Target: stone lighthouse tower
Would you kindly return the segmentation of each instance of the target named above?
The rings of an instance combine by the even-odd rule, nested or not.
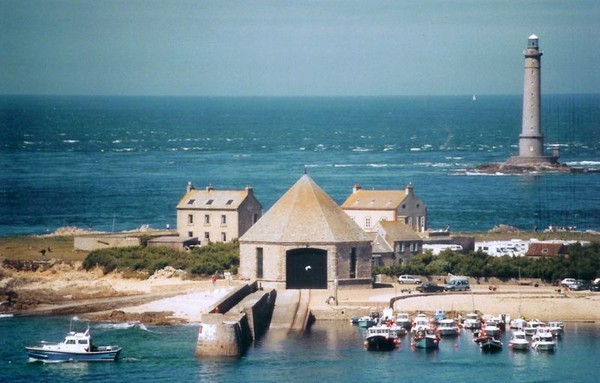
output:
[[[541,131],[541,58],[543,53],[539,48],[539,38],[535,35],[529,36],[527,48],[523,53],[525,58],[522,121],[521,133],[519,136],[519,155],[510,158],[508,162],[510,165],[532,166],[557,163],[559,154],[557,149],[551,157],[544,156],[544,146],[543,135]]]

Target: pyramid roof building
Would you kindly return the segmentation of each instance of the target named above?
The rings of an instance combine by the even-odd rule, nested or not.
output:
[[[342,208],[305,173],[240,239],[241,242],[286,243],[330,243],[371,241],[370,237],[347,215]]]

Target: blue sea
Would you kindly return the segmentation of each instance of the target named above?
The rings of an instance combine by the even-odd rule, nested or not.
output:
[[[28,362],[24,347],[42,340],[60,342],[72,323],[75,329],[82,331],[87,327],[83,322],[71,322],[67,317],[42,318],[38,317],[22,318],[0,318],[0,332],[2,336],[0,351],[0,382],[116,382],[272,382],[385,382],[549,382],[567,382],[590,383],[597,382],[597,359],[600,346],[600,334],[598,324],[580,323],[567,323],[565,332],[554,353],[511,351],[508,346],[509,332],[502,335],[504,349],[496,354],[482,353],[474,342],[472,333],[466,330],[458,337],[441,340],[439,350],[430,351],[410,348],[410,336],[405,337],[399,349],[388,352],[370,352],[364,350],[361,330],[347,322],[318,322],[305,334],[294,336],[272,331],[253,345],[243,357],[230,359],[197,359],[194,354],[198,325],[174,326],[129,326],[122,324],[91,323],[90,327],[96,344],[115,344],[123,347],[120,360],[115,363],[42,364]]]
[[[449,228],[453,231],[485,231],[503,223],[525,230],[555,226],[574,226],[581,230],[600,230],[600,174],[476,175],[467,170],[482,163],[501,162],[518,153],[522,103],[521,96],[478,96],[475,102],[471,95],[440,97],[259,98],[0,96],[0,235],[49,233],[67,225],[104,231],[132,230],[146,224],[154,228],[175,227],[177,202],[183,197],[188,180],[198,188],[211,184],[218,189],[241,189],[250,184],[266,211],[306,172],[340,205],[349,195],[355,182],[369,189],[402,189],[411,182],[417,195],[427,204],[430,228]],[[542,128],[547,149],[558,146],[561,150],[561,161],[574,167],[600,169],[600,95],[546,95],[542,102]]]

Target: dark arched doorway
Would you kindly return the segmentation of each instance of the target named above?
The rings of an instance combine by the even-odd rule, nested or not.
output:
[[[301,248],[286,251],[286,289],[327,289],[327,251],[325,250],[310,248]]]

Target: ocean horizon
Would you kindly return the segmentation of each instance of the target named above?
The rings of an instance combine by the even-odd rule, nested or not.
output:
[[[580,230],[600,230],[600,173],[579,174],[479,175],[467,171],[477,165],[503,161],[517,154],[522,115],[522,96],[516,95],[438,96],[326,97],[207,97],[107,96],[0,96],[0,235],[47,234],[67,225],[103,231],[125,231],[147,225],[153,228],[176,227],[176,205],[183,196],[188,181],[201,188],[211,183],[216,189],[241,189],[250,184],[266,212],[306,171],[339,205],[347,198],[356,182],[369,189],[402,189],[410,182],[417,196],[428,206],[429,226],[434,229],[450,227],[452,231],[482,232],[504,223],[525,230],[555,226],[575,227]],[[542,96],[542,129],[547,154],[553,147],[561,148],[560,162],[574,167],[600,169],[600,94]]]

